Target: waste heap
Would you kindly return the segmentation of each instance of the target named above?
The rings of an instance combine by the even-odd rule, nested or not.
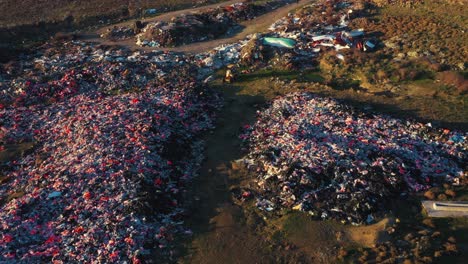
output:
[[[166,47],[177,46],[194,42],[215,38],[226,33],[232,25],[232,20],[225,16],[214,16],[211,14],[185,14],[175,18],[169,23],[164,22],[150,23],[147,25],[137,37],[137,44],[143,46],[161,46]]]
[[[141,33],[137,35],[137,45],[143,46],[162,47],[169,47],[182,45],[207,40],[214,39],[229,33],[232,30],[239,26],[239,22],[252,19],[260,15],[268,12],[292,1],[289,0],[274,0],[262,4],[248,3],[237,3],[224,7],[206,10],[202,12],[193,14],[185,14],[172,18],[171,22],[158,21],[153,23],[148,23]]]
[[[0,108],[0,146],[32,141],[36,144],[31,154],[2,165],[2,183],[0,187],[0,262],[40,263],[45,262],[100,262],[104,261],[141,263],[155,254],[168,259],[171,254],[171,241],[176,233],[191,233],[183,225],[184,203],[183,195],[188,182],[196,175],[203,158],[203,142],[200,138],[203,132],[213,127],[213,118],[222,101],[216,94],[194,82],[189,70],[184,71],[185,59],[174,54],[150,53],[138,54],[75,43],[65,43],[64,47],[48,46],[20,63],[28,69],[12,75],[2,72],[2,94],[15,101]],[[171,68],[175,73],[168,82],[152,80],[171,75]],[[23,90],[11,95],[6,88],[11,87]]]
[[[104,46],[94,46],[79,42],[62,43],[60,47],[52,44],[47,44],[39,50],[35,56],[0,70],[0,78],[4,81],[0,82],[0,103],[13,105],[18,107],[44,103],[53,103],[74,95],[94,90],[107,94],[112,94],[143,90],[150,86],[158,86],[174,80],[181,81],[179,76],[183,76],[186,80],[195,80],[197,73],[197,69],[193,69],[193,63],[186,57],[178,53],[157,51],[148,53],[132,52],[122,49],[114,49]]]
[[[259,112],[257,121],[249,131],[241,136],[249,146],[249,152],[245,161],[253,172],[258,174],[257,180],[259,195],[257,204],[260,209],[271,211],[277,208],[284,207],[305,211],[316,217],[324,219],[330,218],[353,224],[371,223],[382,211],[393,197],[411,192],[417,192],[445,183],[457,185],[465,175],[468,163],[467,150],[467,134],[448,130],[434,129],[429,125],[361,112],[331,99],[319,97],[309,93],[296,93],[276,99],[267,110]]]

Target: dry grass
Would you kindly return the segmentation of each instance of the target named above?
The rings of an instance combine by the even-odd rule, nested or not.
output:
[[[367,17],[362,17],[351,21],[351,28],[364,28],[369,35],[373,35],[383,42],[375,52],[365,53],[354,50],[339,51],[345,55],[345,61],[337,60],[335,51],[330,51],[321,55],[319,59],[319,69],[325,83],[333,89],[314,89],[320,93],[357,102],[372,104],[385,112],[401,116],[417,118],[428,121],[438,121],[442,124],[454,126],[466,130],[468,125],[467,91],[466,71],[468,48],[464,35],[467,28],[468,17],[466,11],[458,5],[435,0],[409,6],[398,4],[389,5],[385,4],[383,8],[371,8],[366,10]]]
[[[436,1],[425,1],[412,7],[404,5],[388,5],[376,12],[370,17],[357,19],[351,22],[351,27],[359,28],[363,27],[367,32],[381,35],[381,39],[385,41],[386,45],[393,47],[386,49],[382,52],[390,56],[400,53],[415,57],[427,56],[438,63],[454,68],[458,68],[465,63],[468,53],[468,46],[466,40],[465,33],[468,29],[468,16],[465,8],[457,4],[449,4],[445,1]]]
[[[445,84],[447,85],[454,86],[458,91],[458,92],[463,94],[467,92],[468,92],[468,80],[465,79],[461,74],[451,71],[446,71],[442,72],[439,72],[437,76],[440,81]]]

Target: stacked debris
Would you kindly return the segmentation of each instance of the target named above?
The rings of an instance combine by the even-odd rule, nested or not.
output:
[[[107,47],[96,47],[77,42],[70,42],[58,47],[53,45],[45,46],[34,57],[19,64],[14,64],[0,77],[4,80],[0,83],[0,102],[14,105],[19,107],[60,101],[74,95],[94,90],[107,94],[121,93],[131,91],[140,91],[149,86],[157,86],[169,82],[179,81],[183,78],[191,81],[196,78],[197,71],[189,60],[183,55],[171,52],[167,53],[159,52],[141,53],[118,49],[114,50]],[[173,67],[177,65],[177,70]],[[25,70],[28,74],[24,74]]]
[[[106,32],[100,35],[100,37],[114,41],[121,40],[129,39],[135,36],[135,32],[132,28],[125,26],[115,26],[111,28],[108,28]]]
[[[371,40],[361,40],[364,35],[364,29],[357,29],[359,30],[347,31],[343,31],[339,32],[329,35],[323,35],[312,37],[312,42],[311,44],[314,48],[319,46],[328,47],[334,47],[336,50],[347,49],[352,47],[361,51],[365,51],[374,49],[377,45]]]
[[[308,93],[299,93],[276,99],[268,109],[259,113],[257,122],[247,133],[240,136],[251,146],[245,162],[258,174],[257,181],[260,194],[257,206],[264,210],[270,211],[280,207],[286,207],[308,212],[312,215],[324,219],[330,218],[353,224],[370,223],[385,208],[388,201],[397,195],[425,190],[433,186],[448,183],[456,185],[465,174],[468,162],[466,134],[445,130],[432,129],[429,125],[359,112],[332,99],[317,97]]]
[[[259,39],[259,35],[254,35],[254,37],[247,42],[242,48],[240,52],[241,60],[242,63],[246,65],[251,65],[255,63],[256,62],[260,62],[264,60],[265,53],[265,49],[262,43],[261,39]]]
[[[137,45],[144,46],[161,47],[166,47],[177,46],[202,41],[218,38],[240,27],[239,22],[252,19],[260,15],[268,12],[292,1],[289,0],[276,0],[274,1],[269,1],[263,4],[245,3],[238,3],[223,7],[207,10],[203,12],[194,14],[185,14],[173,18],[171,22],[167,22],[159,21],[147,24],[140,34],[137,35]]]
[[[183,195],[188,182],[196,175],[203,158],[203,142],[200,138],[202,132],[212,128],[214,115],[221,101],[215,93],[195,83],[190,70],[184,71],[184,59],[174,54],[135,54],[120,50],[107,50],[78,43],[65,43],[64,47],[50,47],[21,62],[29,71],[17,72],[14,76],[2,75],[2,88],[23,89],[17,94],[5,93],[8,98],[16,100],[13,105],[4,105],[0,110],[0,145],[35,141],[35,146],[31,153],[17,160],[2,165],[2,181],[0,185],[0,262],[16,263],[69,262],[127,262],[138,263],[155,255],[168,258],[171,254],[171,241],[176,233],[191,233],[183,225],[184,203]],[[176,72],[168,82],[158,81],[156,76],[171,75],[170,70]],[[54,99],[54,104],[42,101]]]
[[[144,46],[159,46],[168,47],[181,45],[189,43],[211,39],[224,34],[232,27],[233,23],[231,19],[226,16],[215,16],[212,14],[185,14],[175,18],[170,23],[164,22],[149,23],[137,37],[137,45]],[[157,45],[150,43],[158,43]]]
[[[321,1],[321,2],[307,6],[294,14],[290,14],[286,17],[279,20],[270,27],[270,32],[266,34],[257,34],[249,36],[237,46],[242,48],[236,50],[236,53],[240,52],[240,62],[235,59],[230,63],[235,63],[239,62],[246,66],[258,66],[268,64],[274,68],[289,69],[300,69],[311,68],[318,63],[314,58],[318,57],[320,51],[331,48],[336,50],[347,49],[356,49],[362,51],[370,51],[377,48],[377,41],[366,36],[363,29],[350,30],[347,26],[349,20],[356,16],[356,14],[348,11],[363,8],[358,4],[353,5],[346,3],[334,3],[333,16],[337,16],[341,17],[339,24],[328,24],[324,19],[326,6],[333,2]],[[210,61],[222,61],[223,55],[218,53],[213,53],[208,60]],[[339,59],[344,60],[345,56],[342,54],[335,54]]]
[[[224,45],[214,48],[212,51],[195,55],[195,62],[198,67],[198,79],[203,79],[207,77],[215,71],[230,64],[235,64],[239,62],[241,58],[241,53],[242,47],[246,44],[247,40],[236,43],[228,45]]]

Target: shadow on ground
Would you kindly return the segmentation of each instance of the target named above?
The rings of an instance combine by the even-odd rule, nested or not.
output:
[[[242,126],[254,121],[257,105],[264,103],[265,99],[261,96],[237,95],[241,88],[234,85],[228,86],[215,86],[223,95],[225,102],[224,108],[220,112],[216,129],[207,138],[206,160],[203,165],[200,175],[193,183],[194,187],[190,196],[196,200],[193,206],[190,219],[188,224],[196,235],[193,239],[191,244],[184,254],[183,262],[192,263],[248,263],[253,259],[261,259],[265,257],[265,252],[261,252],[263,248],[267,248],[262,240],[242,225],[243,210],[232,202],[230,195],[230,187],[239,181],[232,178],[232,173],[231,161],[239,159],[242,155],[240,146],[241,142],[238,136]]]

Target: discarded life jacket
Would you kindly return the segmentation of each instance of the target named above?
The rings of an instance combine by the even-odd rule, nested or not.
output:
[[[362,41],[358,41],[356,44],[356,48],[361,51],[364,49],[364,46]]]

